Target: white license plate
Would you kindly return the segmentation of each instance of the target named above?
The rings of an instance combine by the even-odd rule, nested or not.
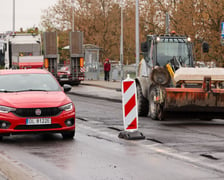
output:
[[[28,118],[30,119],[26,119],[26,125],[38,125],[51,124],[51,118]]]
[[[60,78],[61,81],[68,81],[70,79],[66,78]]]

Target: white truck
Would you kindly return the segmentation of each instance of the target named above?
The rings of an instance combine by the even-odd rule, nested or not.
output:
[[[6,44],[7,44],[5,56],[5,68],[23,69],[26,68],[43,68],[44,62],[44,58],[42,54],[42,48],[41,39],[40,35],[38,35],[30,33],[18,33],[14,35],[8,35],[6,38]]]

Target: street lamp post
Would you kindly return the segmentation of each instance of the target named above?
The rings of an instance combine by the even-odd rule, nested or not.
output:
[[[15,33],[15,0],[13,0],[13,36]]]
[[[170,13],[166,12],[166,34],[169,34],[170,31],[169,26],[169,14]]]
[[[140,1],[136,0],[136,77],[138,76],[138,72],[139,58],[139,2]]]
[[[74,25],[75,27],[74,22],[74,0],[71,0],[72,6],[72,32],[74,32]]]

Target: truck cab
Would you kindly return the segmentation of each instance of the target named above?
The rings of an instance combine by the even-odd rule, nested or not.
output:
[[[39,34],[23,33],[18,33],[14,35],[9,35],[6,37],[7,43],[7,47],[5,59],[5,68],[22,69],[39,68],[43,68],[43,63],[44,61],[42,53],[42,49],[41,38]]]

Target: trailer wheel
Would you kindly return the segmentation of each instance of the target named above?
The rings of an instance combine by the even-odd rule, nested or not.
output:
[[[157,89],[155,86],[151,88],[149,94],[149,109],[150,117],[154,120],[163,120],[164,118],[164,114],[163,107],[162,105],[155,102],[155,100],[154,100],[157,95]]]
[[[138,115],[141,116],[146,117],[148,115],[149,109],[149,105],[148,101],[143,95],[142,90],[139,84],[135,85],[137,86],[137,97],[138,111]]]

